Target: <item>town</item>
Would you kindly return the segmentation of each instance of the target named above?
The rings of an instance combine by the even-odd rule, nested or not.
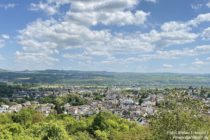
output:
[[[10,97],[2,97],[0,103],[0,113],[7,113],[18,112],[25,108],[32,108],[40,112],[46,116],[50,114],[68,114],[78,119],[81,117],[93,115],[98,113],[101,111],[108,111],[121,117],[129,120],[134,121],[142,125],[147,125],[147,118],[154,115],[159,107],[160,106],[168,101],[169,96],[173,95],[173,91],[180,94],[184,94],[184,98],[189,98],[203,102],[202,112],[210,116],[210,89],[202,87],[198,88],[188,87],[190,88],[170,89],[156,89],[130,88],[108,87],[74,86],[70,87],[60,86],[56,87],[50,86],[44,88],[20,88],[14,89]]]

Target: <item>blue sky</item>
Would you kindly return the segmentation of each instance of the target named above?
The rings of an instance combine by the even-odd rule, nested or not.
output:
[[[165,72],[188,73],[209,73],[210,67],[210,0],[114,0],[58,0],[0,0],[0,68],[12,70],[32,70],[55,69],[97,71],[136,72]]]

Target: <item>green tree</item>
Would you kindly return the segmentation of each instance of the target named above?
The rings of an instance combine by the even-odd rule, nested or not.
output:
[[[169,97],[168,100],[168,104],[159,109],[158,113],[153,117],[150,120],[150,127],[152,130],[154,138],[155,139],[159,140],[160,139],[172,139],[174,135],[174,133],[172,136],[171,132],[175,133],[177,136],[180,131],[185,132],[199,132],[203,131],[209,133],[210,127],[210,118],[201,112],[200,111],[202,104],[196,100],[194,100],[187,98],[180,94],[173,94],[173,98]]]

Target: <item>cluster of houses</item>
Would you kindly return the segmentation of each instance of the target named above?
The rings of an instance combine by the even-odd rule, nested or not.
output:
[[[104,97],[100,100],[93,100],[92,96],[87,97],[83,97],[89,100],[89,101],[87,105],[76,106],[72,106],[68,103],[64,105],[64,114],[70,114],[76,117],[87,115],[91,115],[97,113],[102,110],[106,110],[118,115],[129,120],[137,121],[142,124],[144,123],[145,124],[146,117],[152,115],[154,115],[156,111],[156,107],[157,101],[162,101],[163,99],[164,101],[163,96],[159,96],[152,94],[150,94],[147,98],[143,99],[143,101],[141,105],[139,103],[139,99],[138,95],[124,95],[118,90],[110,90],[106,92]]]
[[[157,94],[149,93],[148,96],[143,98],[139,94],[130,94],[132,93],[124,94],[122,93],[122,89],[116,88],[106,89],[108,88],[89,88],[73,87],[69,88],[62,88],[41,90],[35,89],[37,90],[20,90],[15,93],[12,98],[16,98],[33,97],[34,100],[48,96],[52,96],[52,95],[56,97],[65,96],[69,94],[76,93],[82,98],[86,99],[88,104],[78,106],[74,106],[67,102],[62,108],[63,114],[68,114],[78,118],[82,116],[87,116],[99,113],[101,111],[111,111],[111,112],[129,120],[136,121],[143,125],[147,124],[147,117],[155,114],[157,110],[157,104],[162,102],[165,100],[165,96],[162,94]],[[35,101],[30,102],[28,101],[24,103],[9,106],[7,105],[0,105],[0,113],[15,112],[19,112],[22,108],[26,108],[32,106],[38,111],[42,113],[46,116],[52,113],[56,113],[55,110],[55,105],[51,103],[41,104]],[[199,90],[191,88],[187,90],[188,95],[194,98],[201,98],[197,94]],[[207,99],[202,99],[205,104],[210,107],[210,98],[205,98]],[[95,99],[95,93],[102,98],[99,99]],[[141,97],[142,101],[140,104],[139,100]],[[210,109],[206,112],[210,114]]]
[[[10,106],[8,105],[1,105],[0,108],[0,113],[6,113],[19,112],[23,107],[23,105],[21,104],[17,104],[15,105]]]
[[[42,113],[46,116],[50,115],[49,114],[54,112],[54,109],[55,105],[51,104],[39,104],[38,102],[34,101],[33,102],[27,101],[27,102],[20,104],[10,105],[12,106],[6,105],[0,105],[0,113],[11,113],[16,112],[16,113],[20,111],[21,109],[30,107],[34,106],[32,107],[34,108],[38,111]]]

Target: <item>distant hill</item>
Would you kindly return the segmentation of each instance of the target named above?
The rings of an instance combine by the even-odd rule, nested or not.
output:
[[[3,70],[0,74],[0,80],[5,81],[19,83],[30,83],[53,84],[76,85],[100,86],[118,86],[141,87],[173,87],[202,86],[206,86],[210,87],[210,74],[189,74],[167,73],[120,73],[100,71],[81,71],[53,70],[33,71],[11,72]]]
[[[8,70],[2,69],[0,67],[0,72],[8,72]]]

